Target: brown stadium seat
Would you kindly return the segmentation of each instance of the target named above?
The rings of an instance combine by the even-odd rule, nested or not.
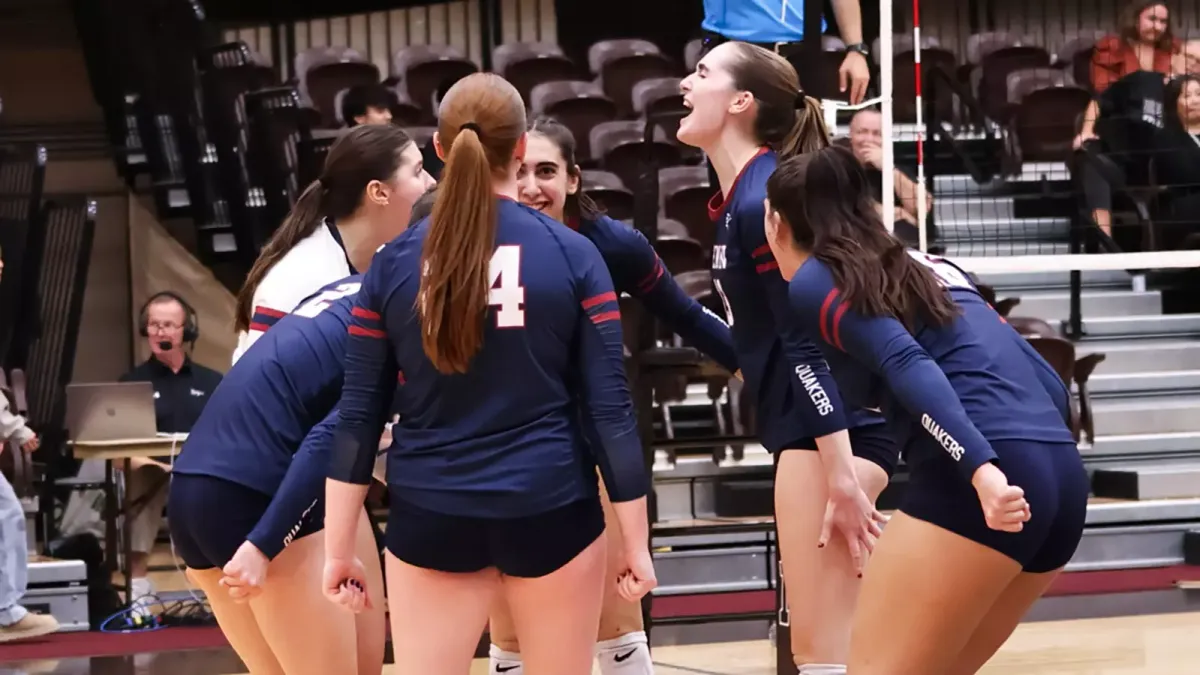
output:
[[[527,101],[534,86],[546,82],[572,80],[585,74],[566,56],[559,45],[554,43],[526,42],[514,42],[500,45],[493,50],[493,70],[512,83],[521,95],[523,100]]]
[[[916,121],[916,102],[915,43],[911,34],[896,34],[893,39],[893,80],[894,94],[893,115],[896,122],[911,123]],[[959,60],[953,52],[942,47],[934,36],[923,36],[921,55],[923,72],[927,72],[932,68],[940,68],[955,78]],[[936,97],[936,107],[939,119],[948,122],[954,122],[954,96],[946,87],[929,86],[929,77],[923,77],[923,96],[929,96],[931,89]],[[878,66],[880,40],[876,39],[872,51],[875,61]]]
[[[589,146],[600,167],[619,176],[627,187],[635,185],[644,167],[647,150],[644,143],[645,123],[639,120],[602,122],[591,129],[589,136]],[[675,166],[683,162],[679,146],[671,141],[663,130],[657,128],[651,150],[657,167]]]
[[[634,199],[632,193],[617,175],[606,171],[584,170],[581,177],[581,190],[600,206],[604,209],[606,214],[610,217],[617,220],[625,220],[632,217],[634,208]]]
[[[340,111],[333,105],[336,94],[343,89],[356,85],[377,83],[381,80],[378,68],[355,49],[347,47],[312,47],[298,54],[295,59],[295,70],[302,102],[319,111],[323,125],[333,127],[340,126]]]
[[[1073,150],[1072,145],[1076,130],[1076,121],[1086,109],[1091,99],[1089,91],[1074,84],[1069,71],[1052,68],[1014,70],[1008,77],[1008,101],[1013,110],[1008,123],[1011,135],[1015,142],[1015,150],[1023,162],[1067,161]]]
[[[1055,63],[1069,72],[1076,84],[1088,90],[1092,90],[1091,73],[1091,61],[1094,51],[1095,44],[1109,32],[1101,29],[1083,29],[1073,33],[1068,33],[1069,37],[1062,47],[1055,53]]]
[[[595,83],[582,81],[554,81],[533,86],[528,103],[534,115],[551,115],[571,130],[578,144],[577,156],[581,158],[591,158],[590,131],[596,124],[617,119],[617,106]]]
[[[394,55],[392,61],[392,74],[407,91],[410,99],[430,114],[436,114],[435,96],[462,78],[479,70],[478,66],[456,47],[444,45],[414,45],[400,49]]]
[[[633,113],[632,90],[636,83],[646,79],[678,75],[679,69],[673,61],[664,55],[654,43],[638,39],[601,40],[588,49],[588,64],[591,71],[598,76],[602,89],[616,104],[621,115],[629,115]]]
[[[659,218],[657,222],[657,230],[658,236],[674,236],[679,237],[690,236],[685,225],[677,220],[666,218]]]
[[[1093,353],[1077,359],[1074,344],[1062,337],[1038,335],[1025,337],[1032,347],[1053,367],[1070,389],[1073,382],[1077,397],[1072,397],[1071,410],[1071,427],[1077,443],[1085,437],[1090,444],[1095,442],[1094,423],[1087,386],[1087,381],[1097,365],[1105,359],[1105,355],[1101,353]]]
[[[698,166],[666,167],[659,170],[659,193],[662,206],[661,213],[668,218],[676,219],[685,225],[690,236],[697,240],[706,251],[711,249],[715,236],[714,227],[708,216],[707,205],[715,189],[710,185],[707,167]]]
[[[1012,297],[1007,298],[998,301],[994,288],[985,284],[976,283],[976,287],[980,294],[991,307],[1002,317],[1007,317],[1013,308],[1020,303],[1020,298]]]
[[[1035,44],[1028,37],[1005,31],[994,31],[975,34],[969,37],[967,43],[967,80],[983,111],[987,117],[999,122],[1005,122],[1007,95],[1007,75],[1018,69],[1049,67],[1050,55],[1044,48]]]
[[[670,77],[668,78],[652,78],[636,83],[632,91],[632,102],[635,113],[645,119],[655,116],[668,139],[680,149],[681,156],[687,161],[700,159],[702,153],[697,149],[682,145],[676,139],[679,122],[689,112],[683,104],[683,97],[679,90],[680,78]]]
[[[705,252],[700,243],[690,236],[668,235],[659,234],[654,246],[667,271],[674,275],[692,271],[708,269],[709,265]]]

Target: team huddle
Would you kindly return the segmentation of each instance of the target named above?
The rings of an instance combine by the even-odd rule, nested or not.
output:
[[[885,230],[863,171],[849,151],[830,146],[819,105],[802,94],[794,68],[773,52],[733,41],[713,48],[680,86],[688,113],[677,139],[704,151],[721,185],[709,208],[715,227],[712,280],[728,316],[720,319],[686,295],[639,232],[610,218],[582,193],[572,132],[552,119],[526,120],[525,105],[512,85],[494,74],[472,74],[450,88],[441,102],[435,148],[446,165],[436,190],[414,143],[396,126],[357,126],[336,142],[323,169],[263,250],[239,298],[236,363],[213,395],[175,464],[169,504],[171,534],[191,580],[206,594],[222,629],[252,675],[382,672],[386,637],[384,580],[397,675],[466,675],[483,629],[491,625],[490,673],[514,675],[586,675],[646,675],[654,672],[639,603],[656,586],[645,497],[651,486],[627,382],[618,297],[627,293],[687,341],[743,380],[754,397],[760,441],[776,458],[776,524],[789,596],[793,658],[801,675],[973,674],[992,656],[1074,553],[1083,529],[1089,483],[1068,426],[1070,394],[1059,377],[981,297],[970,278],[951,263],[909,250]],[[873,506],[903,454],[911,475],[905,501],[889,521]],[[376,540],[363,503],[373,477],[387,484],[390,512],[382,542]]]

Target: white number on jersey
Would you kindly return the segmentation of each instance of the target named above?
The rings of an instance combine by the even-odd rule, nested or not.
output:
[[[503,245],[497,247],[490,261],[489,270],[490,287],[489,296],[489,305],[497,306],[496,319],[498,328],[514,328],[525,327],[525,318],[523,307],[525,296],[525,290],[520,284],[521,247],[517,245]]]
[[[358,292],[361,286],[360,282],[352,282],[339,285],[335,288],[324,291],[313,297],[294,310],[292,313],[308,318],[314,318],[330,306],[335,301]]]
[[[974,291],[975,287],[961,270],[939,258],[927,255],[921,252],[910,250],[909,253],[913,259],[920,263],[930,270],[943,285],[948,288],[959,288]]]
[[[731,327],[734,325],[734,318],[731,305],[724,291],[720,280],[714,277],[713,282],[716,291],[722,302],[727,319],[726,323]]]

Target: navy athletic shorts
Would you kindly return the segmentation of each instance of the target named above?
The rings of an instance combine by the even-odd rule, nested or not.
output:
[[[1019,562],[1024,572],[1043,573],[1055,570],[1069,562],[1080,542],[1085,522],[1090,482],[1075,444],[1020,441],[995,441],[991,444],[999,459],[997,463],[1011,485],[1022,487],[1031,510],[1031,518],[1021,532],[1011,533],[993,530],[988,527],[975,489],[959,472],[954,462],[947,457],[931,457],[913,467],[901,511],[993,549]]]
[[[174,547],[187,567],[199,570],[224,567],[255,527],[271,502],[272,497],[231,481],[204,475],[174,474],[171,482],[168,503],[168,522]],[[293,529],[291,540],[296,540],[322,530],[324,523],[324,503],[318,502]]]
[[[893,475],[898,465],[900,449],[885,423],[879,423],[849,429],[850,439],[854,456],[870,461],[881,467],[889,477]],[[786,446],[785,450],[817,451],[814,437],[799,438]]]
[[[504,575],[534,579],[552,573],[567,564],[596,540],[605,530],[604,514],[598,497],[577,501],[551,511],[522,518],[498,519],[457,516],[431,512],[404,500],[395,488],[391,488],[388,525],[385,535],[387,549],[400,560],[417,567],[451,573],[477,572],[494,566]]]

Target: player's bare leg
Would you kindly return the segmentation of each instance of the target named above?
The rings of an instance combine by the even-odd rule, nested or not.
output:
[[[503,591],[508,601],[520,643],[525,675],[591,675],[607,568],[607,540],[601,535],[566,565],[545,576],[537,578],[503,577]]]
[[[793,660],[802,675],[845,672],[844,665],[849,651],[850,629],[861,583],[844,541],[836,537],[824,548],[817,548],[823,522],[827,499],[826,475],[818,451],[785,450],[779,458],[775,481],[775,509],[783,570],[789,597],[804,599],[789,608],[790,632]],[[855,457],[854,464],[861,486],[873,502],[887,485],[888,476],[877,464]]]
[[[468,673],[479,638],[487,622],[489,608],[500,587],[500,573],[493,568],[478,572],[454,574],[419,568],[401,561],[389,551],[386,555],[386,567],[393,649],[396,660],[391,672],[395,675],[432,675]]]
[[[948,673],[1008,588],[1021,573],[1019,563],[997,551],[929,523],[898,512],[891,519],[872,556],[869,573],[865,575],[852,630],[848,669],[854,675],[894,675],[898,673]]]
[[[366,569],[368,593],[373,600],[373,606],[354,616],[357,638],[358,666],[358,675],[381,675],[386,647],[386,610],[383,573],[376,541],[370,522],[364,509],[360,520],[357,534],[356,553]]]
[[[331,606],[322,591],[325,541],[324,530],[292,541],[271,563],[261,592],[249,601],[260,630],[287,675],[326,675],[330,673],[353,673],[358,672],[356,616]]]
[[[203,592],[224,635],[251,675],[286,675],[260,630],[249,604],[235,602],[228,594],[228,590],[219,584],[223,574],[222,569],[195,570],[190,568],[185,571],[188,579]]]

